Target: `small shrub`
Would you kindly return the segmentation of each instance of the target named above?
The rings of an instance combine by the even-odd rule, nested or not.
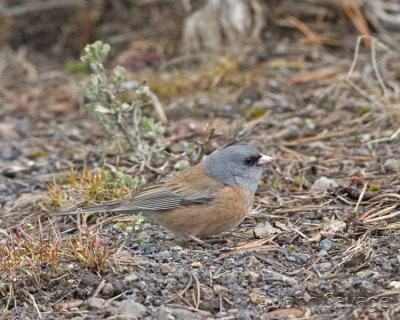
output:
[[[127,80],[127,72],[123,67],[118,66],[113,69],[110,75],[107,74],[103,62],[110,50],[110,46],[99,41],[85,47],[85,54],[80,58],[84,63],[90,67],[91,73],[90,77],[82,82],[82,87],[87,100],[86,109],[101,126],[105,134],[113,139],[113,145],[117,146],[120,151],[128,154],[129,159],[139,165],[139,173],[145,169],[160,173],[153,165],[162,165],[166,160],[164,155],[164,151],[168,144],[164,136],[164,128],[161,123],[143,115],[143,109],[149,105],[149,89],[144,82],[139,83],[129,104],[123,97],[124,90],[124,84]]]

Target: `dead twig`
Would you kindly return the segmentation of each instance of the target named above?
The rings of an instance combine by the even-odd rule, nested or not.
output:
[[[280,250],[280,248],[273,246],[275,247],[268,247],[262,246],[268,242],[273,241],[276,237],[278,235],[274,235],[270,237],[271,238],[253,241],[246,243],[245,244],[235,248],[231,249],[231,251],[226,254],[222,255],[218,258],[218,260],[222,260],[228,257],[233,254],[238,252],[254,250],[263,248],[264,249],[274,251]]]
[[[157,115],[159,119],[164,125],[168,123],[168,119],[166,115],[163,107],[157,95],[150,90],[149,91],[149,96],[151,100]]]
[[[383,200],[387,200],[386,198],[393,198],[400,199],[400,194],[390,193],[386,194],[384,194],[378,195],[368,200],[368,202],[373,202],[379,199],[385,198]]]
[[[291,83],[296,84],[301,84],[308,83],[314,81],[325,79],[335,76],[336,78],[338,74],[344,71],[344,68],[335,66],[332,67],[326,67],[318,69],[313,71],[305,72],[301,72],[294,75],[290,78]]]
[[[173,297],[164,302],[164,304],[166,304],[174,300],[178,297],[186,304],[190,307],[190,308],[195,309],[191,303],[185,298],[183,296],[187,290],[191,287],[193,281],[193,277],[191,273],[189,271],[189,281],[185,288],[183,289],[177,294]]]
[[[367,188],[368,184],[366,183],[365,183],[361,192],[359,196],[358,200],[354,209],[353,212],[357,214],[358,217],[358,208],[363,198]]]
[[[299,212],[306,211],[325,210],[337,210],[342,208],[338,206],[314,205],[303,205],[303,206],[288,208],[279,209],[274,212],[279,213],[284,213]]]
[[[342,0],[341,3],[343,10],[348,17],[353,23],[364,38],[364,43],[367,48],[370,48],[371,44],[370,33],[367,22],[366,21],[358,5],[358,3],[354,0]]]
[[[194,165],[200,162],[206,153],[207,147],[212,140],[218,136],[215,131],[216,130],[214,127],[210,127],[207,123],[205,130],[206,128],[206,139],[202,142],[198,142],[197,145],[199,149],[199,151],[192,157],[191,161],[191,165]]]
[[[400,128],[395,132],[391,135],[392,136],[386,138],[382,138],[374,140],[367,142],[368,145],[375,143],[387,142],[391,142],[395,140],[399,137],[400,133]]]
[[[343,136],[347,135],[356,131],[360,129],[358,128],[351,128],[345,130],[323,134],[316,136],[301,138],[293,140],[290,140],[289,143],[295,145],[306,143],[323,140],[336,137]]]
[[[368,100],[373,101],[378,100],[371,97],[362,89],[349,78],[353,75],[353,73],[358,60],[360,47],[362,39],[370,39],[371,43],[370,49],[371,51],[371,61],[375,75],[380,86],[382,90],[385,100],[388,101],[389,99],[387,89],[383,80],[376,61],[376,48],[378,44],[382,48],[390,52],[393,51],[381,42],[374,38],[375,37],[367,36],[358,36],[354,52],[353,60],[345,81],[349,85],[363,96],[367,98]],[[377,101],[380,107],[386,112],[386,110],[383,106],[383,104]]]
[[[194,274],[192,274],[192,275],[195,280],[196,285],[196,289],[197,290],[193,291],[193,300],[195,305],[195,309],[199,309],[200,304],[201,300],[201,296],[200,283],[196,275]]]
[[[397,207],[397,203],[396,205],[391,206],[377,212],[373,214],[364,216],[361,218],[360,216],[360,220],[365,220],[363,221],[369,220],[376,217],[384,214],[393,210]]]
[[[34,297],[31,293],[28,292],[28,290],[24,290],[24,293],[31,299],[33,306],[35,310],[38,315],[38,318],[41,319],[42,319],[42,316],[37,304]]]
[[[399,216],[400,216],[400,211],[397,211],[391,214],[387,215],[386,215],[382,217],[372,218],[374,219],[365,220],[365,223],[370,223],[380,221],[386,220],[392,218]]]
[[[104,287],[106,282],[105,282],[104,278],[100,283],[92,296],[92,297],[96,297]]]
[[[240,143],[260,128],[265,124],[267,119],[270,115],[272,111],[267,111],[264,115],[254,120],[247,122],[245,127],[244,125],[242,129],[242,125],[238,122],[237,126],[228,142],[224,147]]]
[[[338,46],[342,46],[342,43],[339,41],[330,37],[317,35],[305,24],[295,17],[293,16],[289,16],[288,18],[288,22],[298,28],[306,37],[306,42],[315,44],[324,45]],[[301,40],[300,40],[299,42],[305,42]]]

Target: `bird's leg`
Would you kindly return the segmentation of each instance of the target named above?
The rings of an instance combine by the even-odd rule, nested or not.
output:
[[[211,246],[204,241],[196,237],[191,235],[187,235],[188,238],[205,247],[209,247]]]
[[[227,243],[232,242],[228,239],[223,237],[225,236],[221,235],[210,235],[212,236],[208,236],[206,241],[209,245],[210,244]]]

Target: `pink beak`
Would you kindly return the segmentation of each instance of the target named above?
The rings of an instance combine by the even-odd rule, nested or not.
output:
[[[257,164],[259,165],[263,165],[268,163],[274,160],[274,158],[268,156],[263,154],[261,154],[261,156],[258,161]]]

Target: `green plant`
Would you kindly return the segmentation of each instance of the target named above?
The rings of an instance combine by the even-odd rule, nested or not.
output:
[[[109,164],[105,164],[103,169],[97,169],[90,172],[85,165],[81,173],[73,169],[65,176],[60,177],[58,180],[54,180],[49,186],[48,195],[45,199],[45,203],[54,206],[63,207],[69,200],[74,199],[81,198],[81,202],[86,203],[89,201],[105,201],[113,199],[122,199],[131,196],[139,183],[139,178],[130,176],[126,167],[121,167],[117,168]],[[41,208],[47,211],[45,207]]]
[[[134,238],[137,242],[142,243],[148,241],[149,237],[145,231],[144,230],[144,225],[147,221],[147,218],[145,217],[140,213],[133,217],[131,224],[132,230],[132,232],[134,236]]]
[[[105,134],[114,140],[113,145],[118,147],[121,152],[128,153],[129,159],[139,165],[139,173],[146,169],[159,173],[159,170],[152,165],[163,165],[165,161],[164,151],[168,144],[164,136],[164,128],[161,123],[143,115],[143,110],[149,103],[149,89],[144,82],[139,83],[129,102],[124,97],[125,90],[124,85],[127,80],[127,72],[123,67],[118,66],[113,69],[110,75],[108,75],[104,66],[103,62],[110,50],[110,46],[99,41],[85,47],[85,54],[81,58],[82,62],[89,66],[91,73],[90,77],[82,82],[82,87],[87,100],[86,109],[101,126]]]
[[[128,172],[127,168],[123,167],[117,168],[109,164],[105,164],[104,169],[106,172],[106,181],[107,187],[111,190],[115,189],[119,190],[123,188],[130,190],[138,186],[139,181],[138,177],[132,177]]]
[[[300,176],[296,178],[295,178],[293,182],[301,189],[303,189],[304,183],[305,185],[305,177],[303,173],[302,176]]]
[[[38,217],[34,225],[30,224],[24,224],[20,227],[16,226],[13,232],[9,231],[4,238],[4,242],[0,243],[0,280],[9,279],[13,279],[9,284],[16,282],[22,277],[22,271],[34,276],[35,280],[40,282],[41,272],[46,265],[50,265],[51,269],[54,274],[58,274],[60,261],[59,257],[61,252],[61,240],[59,236],[58,229],[44,233],[40,217]]]
[[[263,184],[263,185],[267,190],[271,188],[278,190],[282,190],[283,188],[283,186],[281,182],[275,178],[267,178],[266,182],[264,183]]]
[[[65,66],[70,73],[75,74],[82,73],[87,71],[87,65],[81,61],[72,60],[68,60],[65,62]]]
[[[101,239],[97,233],[92,234],[89,232],[85,235],[81,235],[81,233],[77,239],[66,239],[69,253],[68,257],[73,258],[84,263],[84,267],[88,269],[94,269],[101,274],[105,274],[107,270],[105,265],[110,256],[114,254],[116,250],[108,247],[105,241]]]
[[[114,224],[114,228],[118,229],[121,232],[125,234],[130,239],[135,241],[139,243],[147,242],[149,240],[149,236],[147,234],[144,230],[144,226],[147,221],[147,218],[140,213],[138,213],[131,218],[129,224],[127,224],[123,222],[118,222]]]
[[[5,236],[5,240],[0,245],[0,282],[8,278],[10,286],[24,280],[23,277],[24,272],[33,276],[38,283],[43,275],[44,277],[44,271],[48,270],[47,266],[51,267],[52,276],[56,276],[64,270],[66,260],[77,260],[83,262],[85,267],[89,269],[94,269],[101,273],[106,273],[106,268],[105,264],[111,255],[115,253],[115,248],[110,248],[105,241],[101,239],[96,230],[90,231],[85,222],[77,238],[62,238],[57,228],[44,232],[40,217],[38,217],[34,225],[23,225],[20,227],[15,227],[14,232],[8,232]]]

